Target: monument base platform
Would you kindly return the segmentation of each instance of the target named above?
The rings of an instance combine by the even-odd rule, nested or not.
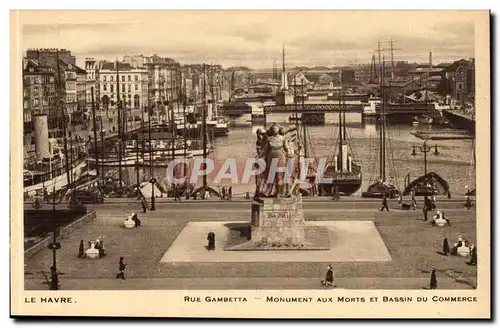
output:
[[[305,226],[304,231],[305,237],[303,243],[294,245],[292,242],[286,243],[280,243],[264,242],[260,240],[250,240],[251,228],[250,224],[246,223],[231,223],[225,225],[229,230],[228,238],[224,247],[224,251],[285,251],[300,250],[304,251],[308,250],[312,251],[329,250],[330,248],[329,232],[327,227],[319,226]]]
[[[268,263],[285,262],[305,263],[364,262],[378,262],[393,261],[379,233],[372,220],[364,221],[306,221],[306,232],[308,227],[323,227],[328,230],[329,240],[329,250],[308,250],[296,249],[292,251],[271,250],[265,251],[258,250],[240,251],[226,251],[225,248],[238,245],[248,241],[243,229],[248,229],[248,221],[225,221],[189,222],[165,253],[160,262],[165,263],[239,263],[264,262]],[[207,243],[207,234],[210,230],[215,233],[215,250],[209,252],[205,247]]]

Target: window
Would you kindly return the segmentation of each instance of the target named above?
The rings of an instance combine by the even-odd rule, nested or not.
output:
[[[122,79],[121,79],[123,83],[125,80],[125,76],[122,76]]]
[[[122,92],[125,92],[125,85],[122,85]]]
[[[104,75],[103,77],[103,81],[107,81],[107,76]],[[111,80],[112,82],[112,77]]]
[[[138,81],[139,79],[138,75],[135,75],[134,77],[135,81]]]
[[[131,79],[131,77],[132,76],[128,75],[127,79],[130,83]]]
[[[137,84],[135,84],[135,91],[139,91],[138,90],[139,85]]]
[[[113,93],[114,91],[114,86],[112,83],[110,86],[110,92]]]
[[[129,83],[127,88],[128,92],[131,92],[131,86]],[[129,94],[129,96],[130,96],[130,95]]]
[[[113,76],[110,76],[110,81],[113,82]]]
[[[103,84],[103,91],[107,91],[107,84]]]

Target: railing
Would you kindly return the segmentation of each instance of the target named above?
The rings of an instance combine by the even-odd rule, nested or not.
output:
[[[264,106],[265,113],[296,112],[337,112],[340,110],[341,106],[337,104],[309,104],[299,105],[291,104],[289,105],[284,105]],[[357,112],[361,113],[363,109],[363,105],[349,105],[347,104],[341,107],[347,112]]]

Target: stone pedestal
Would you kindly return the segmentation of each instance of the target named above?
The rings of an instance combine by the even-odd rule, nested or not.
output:
[[[282,245],[293,246],[305,244],[305,222],[302,210],[302,201],[293,195],[291,198],[282,198],[278,199],[272,198],[267,198],[255,199],[252,204],[251,241],[264,244],[270,244],[278,246]]]

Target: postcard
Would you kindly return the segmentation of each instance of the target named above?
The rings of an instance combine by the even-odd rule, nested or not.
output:
[[[122,317],[271,318],[491,318],[490,235],[490,12],[484,11],[11,11],[11,315]]]

